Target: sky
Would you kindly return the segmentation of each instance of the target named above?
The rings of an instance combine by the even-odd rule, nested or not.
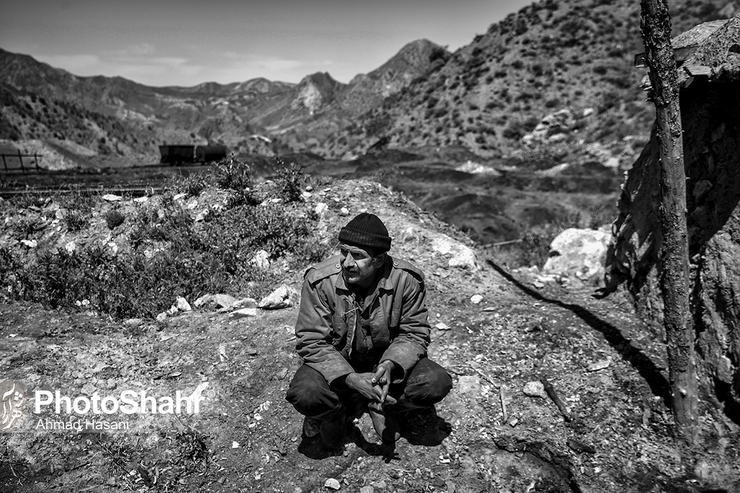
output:
[[[241,82],[260,77],[271,80],[298,83],[304,76],[317,72],[328,72],[335,80],[347,83],[356,75],[376,69],[411,41],[425,38],[453,51],[471,42],[476,34],[484,34],[490,25],[534,1],[529,0],[129,0],[3,0],[0,10],[0,48],[10,52],[30,55],[40,61],[80,76],[119,76],[150,86],[191,86],[210,81],[222,83]]]

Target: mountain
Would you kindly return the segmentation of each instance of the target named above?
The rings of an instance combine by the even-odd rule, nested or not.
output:
[[[380,67],[343,85],[326,73],[309,74],[297,85],[260,78],[226,85],[210,82],[191,87],[150,87],[118,77],[80,77],[39,62],[29,56],[0,51],[0,139],[12,140],[18,148],[36,141],[79,157],[78,164],[91,165],[102,162],[140,163],[158,161],[158,145],[221,143],[238,152],[309,152],[328,158],[351,158],[379,146],[402,148],[425,146],[467,148],[481,158],[505,158],[518,166],[544,168],[567,162],[629,166],[647,140],[654,112],[639,84],[647,69],[634,67],[634,56],[643,50],[639,29],[639,2],[624,0],[542,0],[506,17],[453,53],[427,39],[411,42]],[[670,2],[674,34],[703,22],[735,14],[735,4],[722,0]]]
[[[347,152],[361,153],[381,135],[393,147],[439,146],[464,146],[483,157],[516,157],[518,162],[535,167],[549,167],[571,159],[616,164],[629,165],[648,139],[655,112],[639,84],[648,71],[634,66],[634,56],[643,51],[640,29],[640,3],[631,1],[581,0],[568,1],[542,0],[510,15],[458,50],[443,64],[435,68],[427,77],[418,79],[355,120],[355,125],[338,131],[313,152],[340,156]],[[705,21],[732,16],[738,10],[733,2],[715,1],[669,1],[675,35]],[[531,135],[544,119],[560,112],[559,128],[547,128],[547,122]]]
[[[385,96],[396,93],[412,80],[424,74],[432,64],[444,58],[447,52],[428,41],[417,41],[409,44],[380,68],[366,75],[359,75],[349,84],[342,84],[326,73],[309,74],[298,84],[276,82],[261,78],[226,85],[210,82],[191,87],[149,87],[118,77],[79,77],[35,60],[29,56],[0,51],[0,93],[3,103],[0,119],[0,138],[20,142],[39,140],[78,154],[83,165],[96,160],[115,161],[152,162],[158,160],[158,145],[164,143],[193,144],[222,143],[234,150],[270,152],[279,147],[300,151],[319,144],[324,137],[350,124],[353,116],[382,102]],[[271,147],[263,144],[268,138],[274,143]]]

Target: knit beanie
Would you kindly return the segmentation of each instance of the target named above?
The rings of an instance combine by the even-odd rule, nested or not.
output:
[[[379,253],[387,252],[390,248],[391,242],[387,229],[381,220],[375,215],[368,213],[360,213],[345,226],[340,231],[338,238],[340,242],[358,246],[370,248]]]

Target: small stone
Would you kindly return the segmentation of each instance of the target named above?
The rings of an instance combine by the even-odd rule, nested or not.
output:
[[[231,316],[237,318],[256,317],[258,313],[256,308],[244,308],[231,312]]]
[[[242,308],[257,308],[257,302],[255,299],[246,297],[248,298],[241,298],[233,302],[233,308],[237,309]]]
[[[161,322],[165,321],[167,317],[167,313],[166,312],[162,312],[157,315],[156,318],[157,321]]]
[[[192,311],[192,307],[190,305],[184,297],[177,297],[175,306],[176,306],[179,311],[187,312]]]
[[[258,307],[264,309],[279,309],[291,307],[298,298],[298,293],[290,287],[286,285],[281,285],[281,286],[259,302]]]
[[[336,490],[334,491],[341,489],[341,485],[338,480],[333,478],[328,478],[330,479],[327,479],[324,486],[329,489]]]
[[[259,268],[263,269],[267,269],[270,265],[269,258],[269,253],[264,250],[260,250],[255,253],[250,262],[253,265]]]
[[[441,322],[435,325],[435,327],[436,329],[444,331],[449,330],[450,330],[450,327],[446,324],[442,322]]]
[[[23,245],[29,248],[36,248],[37,246],[37,241],[35,240],[30,240],[25,239],[21,240],[21,242]]]
[[[342,207],[340,210],[340,215],[345,216],[349,215],[349,211],[346,207]]]
[[[182,199],[188,196],[187,195],[186,193],[178,193],[180,194],[176,194],[173,198],[174,201],[177,201]]]
[[[478,294],[471,296],[470,301],[474,304],[479,304],[483,299],[484,298],[480,295]]]
[[[328,210],[328,206],[326,203],[320,202],[318,203],[317,203],[314,209],[314,212],[319,216],[323,216],[324,213]]]
[[[136,328],[140,326],[143,322],[143,320],[139,318],[129,318],[124,321],[124,325],[131,328]]]
[[[115,202],[123,200],[124,199],[120,196],[112,194],[106,194],[101,197],[101,198],[106,201],[111,202]]]
[[[531,381],[526,384],[523,390],[524,394],[530,397],[537,397],[546,398],[547,395],[545,391],[544,386],[541,382],[537,381]]]
[[[476,376],[470,376],[464,375],[459,377],[457,388],[461,394],[469,394],[478,395],[480,394],[481,386],[480,378]]]
[[[232,445],[231,448],[233,449],[240,448],[240,444],[238,442],[234,441],[232,441]]]
[[[588,371],[592,372],[602,370],[608,368],[612,362],[608,359],[605,360],[602,360],[592,364],[588,366]]]

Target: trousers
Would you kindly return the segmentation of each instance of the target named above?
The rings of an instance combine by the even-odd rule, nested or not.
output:
[[[328,419],[335,415],[351,400],[364,399],[360,394],[351,389],[342,390],[332,389],[321,373],[307,365],[303,364],[296,372],[286,394],[286,399],[300,414],[321,420]],[[422,358],[402,382],[390,385],[389,394],[399,402],[394,406],[386,406],[389,413],[394,408],[401,412],[405,408],[430,407],[439,402],[448,394],[452,387],[452,379],[443,367],[427,358]]]

